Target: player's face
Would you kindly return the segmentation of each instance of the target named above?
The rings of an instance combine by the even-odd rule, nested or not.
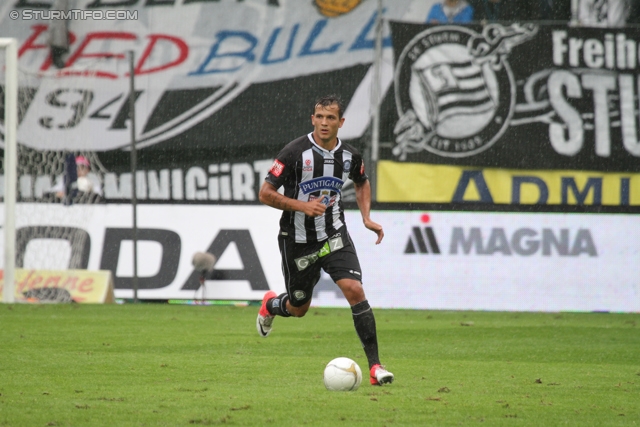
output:
[[[87,166],[83,165],[77,165],[77,175],[80,176],[84,176],[88,175],[89,171],[89,169]]]
[[[314,136],[317,142],[326,145],[333,145],[336,141],[338,130],[343,125],[345,118],[339,118],[339,109],[337,104],[332,104],[328,106],[316,105],[314,114],[311,117],[314,128]]]

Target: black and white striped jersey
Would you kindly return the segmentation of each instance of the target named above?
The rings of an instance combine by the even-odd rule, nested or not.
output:
[[[326,240],[345,224],[343,203],[341,197],[341,190],[347,179],[360,184],[369,178],[365,173],[363,159],[359,152],[350,145],[339,140],[333,151],[328,151],[316,144],[311,133],[294,140],[285,146],[277,156],[265,180],[277,189],[284,185],[284,196],[303,201],[309,201],[321,197],[327,208],[324,215],[314,218],[308,217],[302,212],[284,211],[280,221],[281,232],[286,235],[295,236],[295,243],[310,243]]]

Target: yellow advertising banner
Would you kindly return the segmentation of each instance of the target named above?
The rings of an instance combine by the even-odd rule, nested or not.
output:
[[[114,303],[114,289],[111,271],[107,270],[92,271],[84,270],[68,270],[60,271],[16,269],[15,276],[15,302],[66,302],[89,303]],[[4,271],[0,269],[0,295],[2,295],[4,284]]]
[[[493,204],[551,205],[632,206],[640,206],[640,174],[612,172],[561,170],[524,170],[470,167],[384,161],[380,161],[378,164],[377,201],[382,202],[415,203],[452,203],[479,202]]]

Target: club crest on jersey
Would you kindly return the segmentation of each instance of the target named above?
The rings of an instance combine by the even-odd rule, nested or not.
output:
[[[317,199],[320,198],[322,203],[326,206],[329,207],[334,205],[336,200],[336,195],[332,196],[330,192],[327,190],[323,190],[319,196],[310,195],[309,197],[309,201],[312,201]]]
[[[396,144],[392,153],[401,160],[406,160],[407,154],[426,151],[445,157],[461,158],[475,155],[491,147],[506,130],[513,114],[516,96],[515,80],[507,59],[513,48],[531,39],[538,32],[538,26],[531,24],[516,24],[506,27],[499,24],[491,24],[484,27],[482,34],[461,26],[439,26],[430,28],[418,34],[405,47],[397,62],[394,78],[396,103],[399,117],[394,130]]]
[[[279,177],[282,173],[284,171],[285,165],[278,160],[276,159],[273,164],[270,170],[270,173],[277,177]]]

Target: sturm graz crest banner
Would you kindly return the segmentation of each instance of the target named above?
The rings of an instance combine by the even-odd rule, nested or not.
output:
[[[380,155],[378,201],[449,203],[472,201],[493,204],[591,205],[640,206],[640,147],[639,116],[640,64],[639,51],[640,31],[636,29],[593,29],[533,23],[509,23],[480,26],[434,26],[391,22],[395,58],[393,86],[384,103],[383,148]],[[410,190],[399,193],[400,183],[413,167]],[[430,192],[426,187],[434,187],[431,176],[444,178]]]
[[[506,29],[501,26],[486,27],[486,34],[479,34],[469,28],[441,26],[420,34],[405,47],[399,58],[395,74],[396,102],[400,118],[395,128],[397,146],[392,151],[404,160],[408,153],[425,150],[444,157],[467,157],[486,150],[499,139],[508,126],[512,115],[515,98],[513,73],[505,55],[515,46],[533,37],[537,29],[534,25],[523,26],[515,25]]]

